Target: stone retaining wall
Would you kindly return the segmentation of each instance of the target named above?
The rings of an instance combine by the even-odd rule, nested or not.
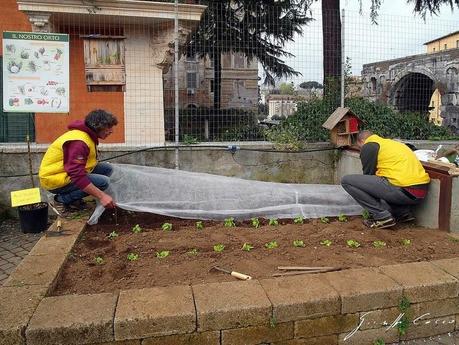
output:
[[[170,344],[215,345],[264,344],[281,345],[299,345],[372,344],[378,339],[383,339],[385,344],[448,333],[459,329],[459,258],[348,270],[322,274],[244,281],[127,290],[114,293],[46,297],[52,289],[63,264],[84,228],[84,222],[64,221],[64,235],[42,237],[30,253],[0,288],[0,339],[2,345],[25,344],[31,345],[82,344],[115,345],[166,345]],[[407,315],[406,333],[401,335],[395,323],[401,316]],[[401,307],[404,300],[412,304],[405,309]]]

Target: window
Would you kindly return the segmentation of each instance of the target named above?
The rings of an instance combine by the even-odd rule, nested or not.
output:
[[[197,73],[195,72],[187,72],[187,88],[190,89],[196,89],[197,85]]]
[[[459,40],[456,40],[456,48],[459,48]]]
[[[209,82],[209,86],[210,88],[209,92],[212,94],[213,94],[215,89],[214,81],[212,78]]]
[[[433,52],[437,51],[436,50],[435,46],[434,48],[433,46]]]
[[[447,44],[444,44],[444,49],[447,50]]]
[[[372,92],[376,92],[376,79],[377,78],[373,77],[371,79],[371,90]]]
[[[84,54],[86,81],[89,91],[124,91],[125,81],[125,74],[124,37],[120,36],[113,37],[103,36],[99,36],[96,38],[88,37],[84,39]]]

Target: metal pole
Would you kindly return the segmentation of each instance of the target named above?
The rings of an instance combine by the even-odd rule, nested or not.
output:
[[[345,28],[345,11],[343,8],[342,12],[341,27],[341,102],[340,106],[344,108],[345,90],[345,32],[344,34]]]
[[[179,53],[178,28],[179,23],[178,18],[178,0],[175,0],[175,16],[174,25],[175,37],[174,42],[175,40],[174,49],[174,67],[175,73],[174,77],[175,81],[175,147],[175,169],[179,169],[179,148],[178,150],[179,142],[179,83],[178,85],[179,80],[178,75],[179,71],[178,67]]]

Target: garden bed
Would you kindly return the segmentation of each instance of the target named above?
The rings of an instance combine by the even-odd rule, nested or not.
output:
[[[363,226],[360,217],[351,217],[345,221],[320,219],[304,220],[303,225],[292,220],[279,220],[277,225],[268,225],[269,220],[261,219],[258,229],[249,221],[236,223],[234,227],[225,226],[224,222],[202,221],[203,229],[198,229],[195,221],[118,210],[117,216],[105,215],[97,226],[88,226],[71,253],[52,295],[81,294],[108,292],[136,288],[228,281],[236,279],[227,274],[210,270],[214,265],[248,274],[257,279],[272,277],[278,266],[327,266],[357,268],[457,257],[459,250],[459,241],[447,233],[418,227],[408,224],[398,225],[392,230],[370,230]],[[164,223],[173,224],[170,231],[161,229]],[[248,251],[241,250],[245,242],[254,247]],[[269,242],[274,247],[273,241],[277,242],[276,248],[266,248]],[[224,246],[223,252],[216,252],[221,248],[220,244]]]

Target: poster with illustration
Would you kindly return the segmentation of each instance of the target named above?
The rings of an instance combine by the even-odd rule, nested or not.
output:
[[[3,32],[3,110],[6,112],[69,113],[69,36],[65,34],[21,32]]]

